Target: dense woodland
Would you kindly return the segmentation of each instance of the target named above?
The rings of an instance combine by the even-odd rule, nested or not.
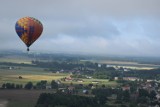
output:
[[[45,94],[41,94],[39,98],[35,107],[101,107],[99,103],[98,105],[98,103],[94,97],[86,97],[82,96],[70,95],[69,94],[67,95],[60,93],[53,94],[49,94],[43,93]]]

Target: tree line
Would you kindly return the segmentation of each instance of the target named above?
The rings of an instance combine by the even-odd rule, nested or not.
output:
[[[45,80],[41,80],[41,81],[36,83],[35,85],[31,82],[27,82],[26,84],[22,85],[22,84],[8,83],[3,83],[1,87],[1,89],[30,89],[28,90],[33,89],[46,89],[47,83],[47,81]],[[53,89],[57,89],[58,87],[58,85],[56,81],[54,80],[53,79],[49,85],[52,86],[49,88]]]

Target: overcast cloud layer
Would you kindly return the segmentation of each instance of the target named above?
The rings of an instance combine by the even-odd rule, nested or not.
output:
[[[15,24],[17,20],[23,17],[27,16],[31,16],[36,18],[40,20],[43,24],[44,30],[41,36],[31,47],[31,51],[44,52],[56,52],[79,53],[91,54],[108,55],[123,55],[146,56],[160,56],[160,0],[1,0],[0,7],[0,50],[9,49],[16,49],[24,51],[26,47],[22,41],[20,40],[15,31]]]

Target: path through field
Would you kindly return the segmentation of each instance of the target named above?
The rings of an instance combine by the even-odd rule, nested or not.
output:
[[[7,107],[7,105],[8,101],[4,100],[0,100],[0,107]]]

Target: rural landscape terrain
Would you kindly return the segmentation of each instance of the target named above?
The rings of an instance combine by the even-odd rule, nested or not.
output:
[[[97,106],[102,107],[142,107],[142,106],[146,107],[149,105],[159,105],[160,75],[159,71],[160,63],[158,58],[128,57],[121,57],[110,56],[106,57],[102,56],[94,56],[80,55],[56,53],[57,54],[45,53],[35,53],[29,52],[29,53],[17,51],[6,51],[0,53],[0,96],[1,104],[7,107],[51,107],[49,106],[58,107],[75,107],[75,103],[77,104],[81,102],[80,98],[89,102],[85,104],[85,105],[80,105],[86,107],[87,104],[91,107]],[[53,99],[46,100],[51,97],[57,97],[56,103],[53,104]],[[60,100],[62,99],[72,101],[69,104]],[[74,101],[70,100],[78,99]]]
[[[160,107],[160,0],[44,0],[1,0],[0,5],[0,88],[0,107]]]

